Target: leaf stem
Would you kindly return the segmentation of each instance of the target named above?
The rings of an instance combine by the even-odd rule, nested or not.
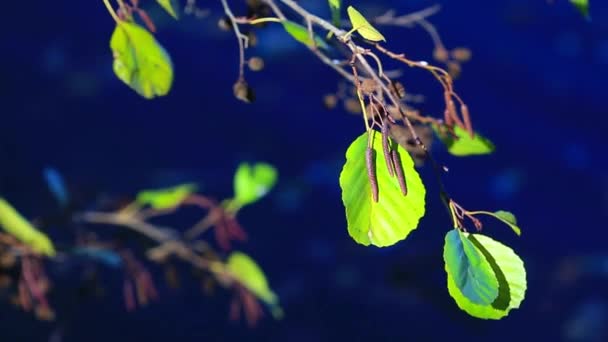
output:
[[[110,0],[103,0],[103,2],[108,11],[114,20],[117,24],[121,21],[112,7],[109,1]]]
[[[268,22],[274,22],[281,23],[284,21],[279,18],[273,17],[267,17],[265,18],[260,18],[249,21],[249,24],[253,25]]]

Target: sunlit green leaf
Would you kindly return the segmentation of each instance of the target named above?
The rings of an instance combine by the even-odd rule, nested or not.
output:
[[[493,213],[495,217],[511,227],[516,233],[517,235],[521,235],[521,231],[517,224],[517,221],[515,216],[511,212],[505,211],[497,211]]]
[[[477,304],[486,305],[491,304],[498,296],[498,283],[490,265],[485,258],[465,236],[458,229],[454,229],[446,234],[444,249],[444,260],[448,271],[452,276],[456,285],[462,294],[472,302]]]
[[[0,228],[1,228],[24,244],[29,246],[36,252],[50,257],[55,256],[56,253],[52,242],[45,234],[38,230],[26,219],[21,215],[4,199],[0,197]]]
[[[328,0],[329,6],[331,11],[332,19],[333,24],[337,27],[341,27],[341,15],[340,13],[342,0]]]
[[[179,3],[175,0],[157,0],[158,4],[166,10],[171,16],[177,20],[178,18],[179,20]]]
[[[590,19],[589,12],[589,1],[587,0],[570,0],[571,4],[576,7],[576,8],[586,19]]]
[[[526,280],[526,273],[523,262],[510,248],[490,238],[480,234],[473,234],[463,233],[475,246],[479,252],[483,254],[492,267],[499,284],[499,295],[493,303],[489,305],[483,305],[475,304],[464,295],[457,286],[454,278],[446,267],[448,287],[448,291],[462,310],[475,317],[486,319],[499,319],[506,316],[511,310],[519,307],[524,298],[527,285]]]
[[[229,255],[226,265],[229,272],[236,280],[262,301],[271,307],[273,314],[276,318],[280,318],[282,314],[279,304],[278,298],[269,286],[265,275],[260,267],[252,258],[245,254],[240,252],[234,252]]]
[[[164,96],[169,92],[173,79],[173,66],[169,56],[165,50],[147,30],[133,22],[125,22],[121,21],[117,25],[111,39],[110,44],[114,58],[113,68],[116,75],[120,79],[144,98],[150,99],[156,96]]]
[[[263,197],[272,189],[276,182],[278,177],[276,169],[271,165],[263,163],[257,163],[253,165],[246,163],[241,163],[236,172],[234,178],[234,183],[235,199],[240,206],[250,205]]]
[[[345,207],[349,234],[356,242],[367,246],[371,244],[379,247],[390,246],[401,240],[405,239],[409,233],[417,227],[420,219],[425,214],[425,195],[426,191],[421,179],[414,167],[414,163],[408,152],[394,142],[393,146],[397,147],[400,155],[408,191],[407,196],[403,195],[397,178],[389,175],[384,156],[380,134],[374,134],[373,148],[376,152],[375,170],[379,191],[378,202],[373,201],[366,163],[366,150],[368,142],[368,133],[364,133],[351,144],[346,153],[346,162],[340,176],[340,184],[342,191],[342,199]]]
[[[290,35],[297,41],[301,43],[309,46],[313,45],[312,41],[310,37],[310,34],[307,28],[291,21],[286,20],[282,22],[284,28],[286,32]],[[325,49],[328,49],[328,46],[323,39],[315,35],[314,36],[314,44],[318,47]]]
[[[476,215],[488,215],[493,217],[499,220],[509,226],[517,235],[521,235],[521,229],[518,227],[516,217],[511,212],[505,211],[500,210],[495,212],[479,211],[471,212],[471,214]]]
[[[183,184],[168,188],[161,189],[147,190],[142,191],[137,194],[136,201],[142,205],[148,205],[155,209],[160,209],[158,210],[173,208],[181,204],[181,202],[197,190],[197,185],[189,183],[187,184]]]
[[[476,133],[472,139],[467,131],[457,126],[453,129],[455,137],[450,133],[448,131],[446,127],[441,127],[433,126],[434,130],[442,141],[447,147],[449,153],[453,155],[460,156],[481,155],[493,153],[495,149],[494,144],[484,137]]]
[[[352,25],[355,30],[364,38],[371,41],[386,41],[383,35],[373,27],[363,15],[353,7],[349,6],[347,10],[348,15]]]

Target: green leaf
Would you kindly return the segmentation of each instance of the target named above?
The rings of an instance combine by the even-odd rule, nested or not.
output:
[[[447,147],[449,153],[456,156],[465,156],[491,154],[495,149],[494,144],[486,138],[476,133],[472,139],[466,130],[454,125],[454,136],[448,132],[447,127],[439,127],[433,125],[434,130],[438,136]]]
[[[113,68],[116,76],[143,97],[147,99],[166,95],[172,86],[173,76],[173,68],[171,60],[164,48],[158,43],[152,34],[142,27],[134,23],[121,21],[117,25],[111,39],[110,44],[114,58]]]
[[[379,247],[390,246],[401,240],[405,239],[410,232],[417,228],[420,219],[425,215],[425,196],[426,190],[410,156],[402,147],[393,142],[400,156],[408,190],[406,197],[402,194],[398,179],[389,175],[383,152],[380,133],[374,135],[372,148],[376,151],[375,171],[379,191],[378,202],[374,202],[372,195],[365,158],[368,141],[368,133],[366,132],[356,139],[349,147],[346,153],[346,161],[340,176],[340,184],[342,191],[342,198],[345,208],[349,234],[358,243],[367,246],[371,244]]]
[[[271,307],[273,315],[278,319],[282,314],[282,310],[280,309],[278,297],[276,295],[270,288],[265,275],[260,267],[252,258],[245,254],[240,252],[232,252],[228,258],[227,263],[227,268],[231,275],[240,283],[263,302]]]
[[[55,256],[56,253],[52,242],[45,234],[38,230],[26,219],[21,215],[4,199],[0,197],[0,227],[24,244],[32,248],[33,251],[51,257]]]
[[[332,19],[333,24],[337,27],[341,27],[341,12],[340,14],[341,6],[341,0],[328,0],[329,6],[331,11]]]
[[[460,292],[469,300],[473,303],[484,305],[491,304],[498,296],[498,282],[490,265],[486,259],[465,236],[458,229],[454,229],[446,234],[444,249],[444,259],[446,266],[446,270],[451,274],[454,281]]]
[[[179,18],[179,3],[175,0],[157,0],[158,4],[168,13],[175,19],[178,20]]]
[[[510,212],[500,210],[502,211],[497,211],[493,213],[495,217],[511,227],[515,232],[517,235],[521,235],[521,230],[517,225],[517,221],[515,215]]]
[[[587,0],[570,0],[570,2],[586,19],[590,19],[589,10],[589,1]]]
[[[259,163],[252,165],[245,163],[241,163],[236,172],[234,178],[234,183],[235,199],[240,206],[243,206],[251,204],[257,201],[266,195],[276,183],[277,179],[277,171],[273,166],[263,163]]]
[[[379,41],[386,41],[383,35],[373,27],[363,15],[353,7],[349,6],[347,10],[348,15],[354,31],[355,30],[364,38],[368,40],[376,42]]]
[[[136,197],[136,202],[142,205],[150,205],[152,208],[160,210],[173,208],[181,204],[188,196],[197,191],[197,184],[187,183],[168,188],[149,190],[145,190],[138,193]]]
[[[290,35],[297,41],[308,46],[313,46],[313,42],[310,38],[309,32],[307,28],[303,26],[291,21],[285,20],[282,24],[286,32]],[[325,41],[321,38],[315,35],[314,36],[314,44],[318,47],[325,49],[329,48]]]
[[[486,258],[494,271],[499,284],[499,295],[493,303],[489,305],[483,305],[475,304],[464,295],[457,286],[454,278],[446,266],[448,289],[449,293],[455,300],[460,309],[475,317],[485,319],[500,319],[508,315],[511,310],[519,307],[524,298],[527,285],[526,278],[526,273],[523,262],[510,248],[490,238],[480,234],[473,234],[463,233]]]

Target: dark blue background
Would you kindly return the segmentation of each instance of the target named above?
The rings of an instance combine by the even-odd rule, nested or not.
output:
[[[337,179],[347,145],[363,131],[361,119],[341,110],[327,111],[322,105],[321,96],[335,90],[339,78],[298,43],[293,42],[275,25],[259,33],[260,45],[250,52],[266,59],[266,70],[248,77],[259,98],[250,106],[234,100],[231,89],[238,69],[235,37],[216,28],[220,8],[215,1],[198,1],[213,10],[210,17],[199,21],[189,16],[176,23],[160,11],[149,10],[159,28],[158,38],[171,54],[175,65],[175,84],[170,96],[152,101],[143,101],[113,76],[108,42],[114,24],[100,1],[11,2],[5,10],[0,67],[0,158],[0,191],[30,217],[43,214],[53,202],[41,176],[43,167],[50,165],[60,170],[71,186],[127,195],[145,187],[166,185],[185,180],[199,182],[205,192],[218,197],[230,196],[233,170],[241,160],[271,162],[280,170],[280,183],[267,200],[244,210],[241,220],[252,238],[243,248],[262,264],[287,313],[279,323],[266,318],[254,331],[227,320],[228,293],[208,298],[199,293],[198,284],[188,284],[177,293],[161,287],[161,301],[133,314],[124,312],[120,296],[120,276],[108,275],[106,298],[78,303],[76,312],[68,309],[70,282],[65,280],[56,299],[65,341],[221,341],[238,339],[268,341],[362,341],[495,340],[598,341],[608,337],[608,253],[607,249],[608,189],[606,149],[606,98],[608,94],[608,7],[605,1],[591,1],[593,22],[586,22],[563,0],[557,2],[514,0],[488,1],[442,1],[443,10],[432,18],[448,47],[467,46],[473,50],[473,60],[466,64],[457,88],[470,107],[476,128],[495,142],[498,151],[491,156],[459,159],[448,156],[440,145],[433,148],[436,157],[451,168],[445,180],[452,196],[468,209],[509,209],[517,215],[524,233],[520,239],[500,225],[487,224],[485,232],[515,248],[527,264],[529,289],[522,307],[500,322],[477,321],[458,310],[446,291],[442,257],[443,236],[451,224],[438,199],[434,179],[427,166],[422,172],[429,189],[427,216],[406,241],[387,249],[365,248],[354,243],[347,234]],[[4,303],[0,307],[0,341],[45,341],[58,323],[40,323]],[[384,29],[389,46],[416,59],[429,59],[433,46],[422,29]],[[403,81],[409,91],[428,96],[421,108],[425,113],[441,113],[441,90],[425,72],[407,70]],[[436,3],[421,0],[402,2],[352,2],[365,13],[378,14],[390,7],[403,14]],[[564,262],[572,262],[581,275],[566,285],[559,276]],[[327,14],[325,1],[300,1],[313,12]]]

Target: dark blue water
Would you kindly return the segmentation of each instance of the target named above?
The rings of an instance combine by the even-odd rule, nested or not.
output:
[[[11,3],[5,13],[0,70],[1,117],[0,130],[0,192],[30,216],[46,214],[54,205],[42,177],[43,167],[51,165],[59,170],[71,186],[86,191],[129,195],[142,188],[186,181],[200,182],[203,191],[219,198],[231,195],[232,173],[240,161],[267,161],[277,166],[281,180],[269,198],[243,211],[241,221],[252,238],[242,249],[256,257],[285,306],[286,318],[278,323],[267,317],[255,330],[227,320],[229,294],[204,297],[196,284],[187,284],[175,293],[161,286],[161,301],[134,313],[125,313],[120,296],[121,277],[108,272],[105,298],[74,302],[70,295],[77,286],[68,278],[57,284],[58,321],[45,324],[3,302],[0,306],[0,341],[45,341],[59,325],[66,341],[225,341],[229,340],[292,341],[386,341],[485,340],[608,341],[608,250],[607,246],[608,186],[606,147],[606,97],[608,93],[608,7],[604,1],[592,1],[592,22],[586,22],[563,0],[551,5],[545,1],[504,0],[498,1],[444,1],[442,11],[432,19],[448,47],[467,46],[473,51],[473,60],[465,65],[456,87],[471,109],[475,126],[498,146],[495,155],[457,160],[437,145],[433,154],[451,169],[445,181],[452,196],[469,209],[508,209],[517,214],[524,234],[519,239],[500,225],[488,225],[485,232],[512,246],[527,263],[529,291],[522,307],[500,322],[477,321],[458,310],[446,291],[442,257],[443,236],[451,223],[437,196],[437,186],[428,167],[422,171],[429,189],[427,216],[406,241],[384,250],[356,245],[347,234],[337,179],[348,144],[363,131],[361,119],[342,110],[326,111],[321,96],[335,90],[340,78],[275,26],[260,32],[260,45],[251,52],[266,59],[266,70],[247,77],[257,94],[257,101],[249,106],[232,98],[232,87],[237,71],[237,50],[233,35],[217,30],[218,3],[199,1],[213,10],[210,17],[199,21],[189,16],[177,24],[158,11],[150,11],[159,28],[158,38],[172,55],[176,71],[174,88],[168,97],[146,102],[113,77],[108,41],[114,25],[100,1]],[[391,47],[416,59],[430,59],[432,43],[421,29],[383,29]],[[426,73],[408,70],[403,81],[410,92],[424,94],[428,100],[419,107],[428,114],[442,111],[441,91]],[[398,2],[355,2],[370,14],[392,6],[401,14],[433,5],[433,1]],[[574,264],[578,275],[568,284],[559,278],[565,261]],[[300,1],[309,10],[326,14],[325,1]]]

